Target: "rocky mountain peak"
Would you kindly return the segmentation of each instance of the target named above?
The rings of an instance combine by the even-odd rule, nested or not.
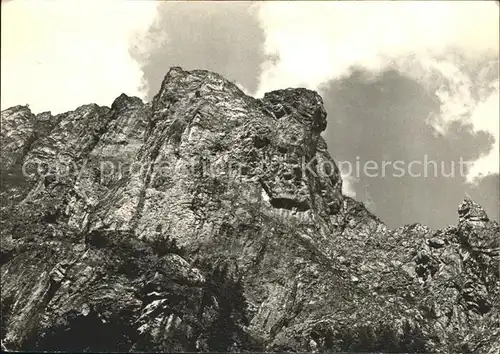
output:
[[[335,117],[328,117],[318,93],[302,88],[271,91],[260,100],[246,95],[233,83],[218,74],[202,70],[186,71],[176,66],[168,72],[157,95],[148,103],[122,93],[109,108],[91,104],[54,116],[49,112],[35,114],[21,105],[1,111],[1,270],[1,335],[3,350],[126,351],[170,352],[239,351],[469,352],[492,353],[499,352],[499,226],[475,203],[467,199],[459,207],[459,224],[437,231],[416,223],[391,230],[361,203],[342,194],[342,179],[321,135],[327,123],[335,125]]]
[[[292,89],[278,90],[266,93],[263,98],[264,104],[273,114],[278,119],[283,117],[292,116],[304,124],[310,126],[311,129],[321,132],[326,128],[326,118],[327,114],[323,105],[323,100],[316,92],[302,88]]]
[[[459,217],[461,221],[490,221],[484,209],[479,205],[470,199],[466,198],[460,203],[458,211]]]
[[[116,98],[113,102],[111,106],[111,109],[118,112],[125,109],[136,107],[143,105],[143,103],[141,99],[137,97],[131,97],[123,93],[121,95]]]

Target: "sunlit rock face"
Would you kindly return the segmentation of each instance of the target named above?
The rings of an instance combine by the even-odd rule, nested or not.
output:
[[[269,92],[261,100],[247,96],[235,85],[214,72],[185,71],[177,67],[169,71],[152,103],[121,94],[109,108],[90,104],[53,117],[49,112],[34,115],[26,106],[13,107],[1,112],[1,224],[1,334],[3,350],[118,351],[314,351],[464,352],[495,353],[499,352],[499,228],[474,201],[466,200],[459,206],[458,225],[435,231],[417,223],[391,231],[362,204],[342,194],[341,176],[320,134],[336,117],[327,117],[320,95],[307,89],[286,89]]]

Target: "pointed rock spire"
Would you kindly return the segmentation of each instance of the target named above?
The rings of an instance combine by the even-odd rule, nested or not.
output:
[[[459,206],[458,210],[459,218],[459,222],[468,221],[490,221],[485,211],[481,206],[470,199],[466,197]]]

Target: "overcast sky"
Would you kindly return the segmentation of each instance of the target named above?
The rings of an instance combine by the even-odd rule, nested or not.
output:
[[[442,227],[456,222],[458,204],[467,194],[483,205],[491,217],[499,220],[499,6],[494,2],[264,2],[223,2],[83,1],[14,1],[2,2],[1,109],[17,104],[29,104],[35,113],[48,110],[57,113],[91,102],[109,106],[122,91],[151,101],[169,67],[179,65],[186,69],[206,69],[215,71],[238,83],[247,93],[258,96],[269,90],[290,87],[305,87],[316,90],[323,96],[328,116],[328,127],[324,135],[334,160],[363,164],[371,160],[379,166],[378,175],[361,173],[346,175],[344,192],[362,201],[392,227],[419,221],[434,227]],[[432,166],[427,177],[415,177],[424,172],[424,158],[438,163],[437,177]],[[392,163],[399,160],[406,164],[405,176],[395,175]],[[458,168],[460,159],[472,161],[463,175]],[[385,176],[381,174],[380,167],[385,161],[388,165]],[[407,175],[411,161],[413,176]]]

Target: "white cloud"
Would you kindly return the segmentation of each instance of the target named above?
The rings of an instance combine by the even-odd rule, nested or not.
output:
[[[116,97],[123,92],[141,97],[140,86],[142,75],[139,65],[129,55],[130,42],[138,32],[146,31],[156,15],[156,3],[151,1],[114,1],[110,0],[60,1],[28,1],[17,0],[1,4],[1,38],[2,42],[1,63],[1,108],[4,109],[17,104],[29,104],[33,111],[38,112],[49,110],[56,113],[75,109],[77,106],[91,102],[109,106]]]
[[[492,132],[496,131],[495,141],[492,148],[488,154],[481,157],[472,163],[472,166],[467,177],[468,181],[474,183],[483,176],[488,174],[499,173],[499,164],[500,166],[499,155],[500,148],[499,141],[499,137],[498,133],[500,129],[500,106],[499,97],[500,95],[498,81],[496,83],[496,89],[485,99],[481,101],[474,109],[472,119],[475,123],[473,128],[477,131],[487,131]]]
[[[468,177],[469,182],[483,174],[498,173],[499,149],[498,108],[499,8],[495,2],[419,2],[347,2],[267,2],[259,4],[261,25],[266,33],[265,53],[274,59],[265,63],[257,96],[274,89],[301,86],[317,90],[328,81],[348,75],[351,66],[361,66],[376,73],[388,68],[394,68],[418,80],[440,99],[442,105],[439,117],[430,117],[429,123],[439,132],[445,133],[449,123],[456,120],[473,124],[475,131],[486,131],[495,137],[495,145],[489,154],[476,161]],[[474,66],[483,65],[489,60],[490,64],[478,78],[472,76]]]
[[[359,181],[354,177],[348,174],[341,174],[342,180],[342,193],[347,196],[354,198],[356,198],[356,191],[354,187],[354,184]]]

